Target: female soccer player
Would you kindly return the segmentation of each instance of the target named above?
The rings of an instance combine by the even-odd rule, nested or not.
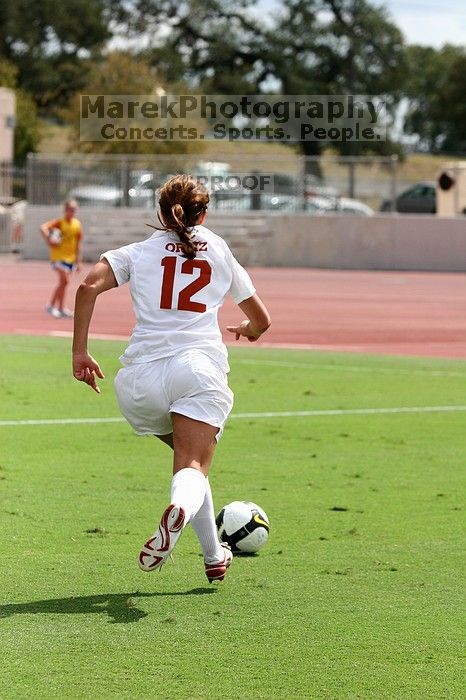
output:
[[[40,231],[44,240],[49,247],[50,260],[53,268],[58,273],[58,282],[52,294],[50,302],[46,307],[46,311],[56,318],[73,318],[73,313],[64,306],[65,293],[72,271],[79,268],[82,237],[82,227],[76,216],[77,204],[75,200],[66,200],[64,207],[64,217],[48,221],[41,225]],[[51,236],[52,229],[58,229],[61,238],[56,240]]]
[[[178,175],[169,179],[161,189],[158,217],[162,227],[146,240],[104,253],[79,288],[76,295],[73,352],[73,375],[99,393],[96,378],[105,378],[98,363],[88,354],[87,346],[89,326],[97,295],[129,281],[136,320],[136,325],[127,348],[120,359],[123,366],[115,378],[115,388],[121,411],[137,434],[154,434],[174,450],[170,503],[163,513],[158,528],[142,547],[139,557],[139,567],[145,571],[153,571],[159,568],[170,555],[184,527],[191,523],[201,543],[208,581],[223,580],[232,558],[231,552],[220,543],[217,535],[211,489],[207,477],[216,446],[231,408],[233,396],[227,384],[228,362],[217,319],[217,311],[229,293],[247,318],[237,325],[226,328],[239,339],[242,335],[252,342],[258,339],[270,325],[269,313],[256,293],[250,277],[237,261],[224,241],[204,226],[209,198],[206,188],[191,176]]]

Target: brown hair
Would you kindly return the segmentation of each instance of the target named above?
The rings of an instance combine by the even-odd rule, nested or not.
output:
[[[168,180],[159,191],[159,203],[160,211],[156,214],[163,228],[153,227],[157,230],[170,231],[177,233],[182,245],[183,255],[189,259],[194,259],[196,255],[196,248],[193,242],[191,229],[196,225],[202,213],[206,211],[209,201],[209,195],[206,187],[195,178],[189,175],[175,175]]]

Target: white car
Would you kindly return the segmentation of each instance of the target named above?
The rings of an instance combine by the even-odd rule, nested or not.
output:
[[[364,203],[354,199],[346,198],[338,198],[335,208],[328,211],[328,213],[361,216],[374,216],[374,210]]]

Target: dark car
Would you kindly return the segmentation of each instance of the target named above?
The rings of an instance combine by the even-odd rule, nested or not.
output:
[[[417,183],[398,195],[394,202],[395,206],[392,208],[392,200],[385,200],[380,207],[380,211],[395,211],[401,213],[417,213],[436,214],[436,182],[426,182]]]

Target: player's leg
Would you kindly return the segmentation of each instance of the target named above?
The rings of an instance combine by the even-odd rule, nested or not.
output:
[[[188,351],[183,359],[192,369],[194,378],[191,397],[191,401],[182,398],[172,404],[172,420],[174,427],[178,425],[180,440],[174,444],[178,449],[174,462],[175,471],[184,465],[199,466],[205,475],[205,497],[202,505],[192,520],[192,524],[200,543],[204,557],[207,577],[210,581],[223,578],[231,561],[231,552],[226,552],[218,538],[213,501],[208,475],[216,445],[222,434],[224,425],[233,405],[233,395],[228,386],[226,374],[217,362],[201,352]],[[193,448],[199,453],[199,439],[204,452],[197,455],[193,453]],[[205,434],[206,426],[210,430],[210,434]],[[183,376],[180,368],[179,376]],[[193,420],[189,422],[188,416]]]
[[[217,531],[215,520],[215,513],[210,483],[206,475],[205,484],[206,489],[204,500],[201,506],[192,519],[191,523],[199,540],[203,553],[209,580],[223,579],[225,572],[225,552],[219,541]],[[179,422],[183,437],[189,433],[189,422],[188,425],[188,431],[186,432],[185,416],[179,414],[179,418],[174,416],[175,422]],[[168,435],[158,435],[157,437],[166,444],[173,448],[173,433]],[[181,456],[179,452],[177,458],[181,463],[188,462],[190,458],[185,456]],[[181,440],[182,455],[186,455],[186,448]],[[196,437],[199,433],[196,425]],[[211,455],[209,454],[209,463],[211,460]],[[217,570],[220,563],[220,571]],[[172,494],[172,503],[174,498]]]
[[[223,567],[223,575],[231,558],[231,553],[226,554],[218,539],[211,493],[207,477],[214,453],[217,441],[232,405],[232,394],[227,385],[225,373],[220,369],[217,363],[200,351],[188,351],[170,359],[165,366],[162,381],[157,385],[162,387],[169,401],[173,433],[171,437],[174,451],[170,505],[163,514],[158,530],[141,551],[140,566],[145,570],[153,570],[161,565],[175,545],[184,526],[191,521],[200,540],[207,565],[219,565]],[[164,442],[170,445],[170,436],[158,430]],[[212,576],[213,580],[224,576]]]
[[[57,275],[56,280],[56,286],[54,287],[50,301],[50,306],[52,307],[56,307],[57,298],[58,296],[58,292],[60,285],[61,275],[61,271],[55,267],[53,269]]]
[[[59,309],[60,312],[63,312],[64,306],[64,301],[67,287],[69,283],[71,273],[62,269],[58,270],[60,276],[59,283],[57,287],[56,296],[56,302],[55,306]]]
[[[172,413],[174,456],[173,465],[173,474],[184,468],[192,468],[201,471],[204,476],[207,476],[213,457],[216,445],[216,437],[219,431],[219,428],[202,421],[194,419],[185,415],[173,411]]]
[[[57,282],[56,286],[53,291],[50,303],[52,307],[60,309],[63,302],[64,292],[66,288],[67,282],[67,273],[61,268],[56,266],[54,269],[57,274]]]
[[[215,521],[215,516],[211,490],[207,475],[214,454],[219,428],[177,413],[172,413],[174,454],[170,504],[164,512],[157,531],[145,544],[140,553],[139,564],[144,571],[153,571],[160,567],[171,553],[186,525],[191,522],[201,544],[204,556],[206,572],[209,581],[223,580],[227,569],[231,562],[232,556],[219,542]]]
[[[232,557],[231,552],[226,552],[218,538],[212,494],[208,478],[208,474],[217,443],[219,428],[200,421],[194,420],[182,414],[172,413],[174,452],[172,491],[171,497],[172,503],[176,503],[176,499],[184,498],[188,503],[192,496],[188,490],[190,486],[189,471],[196,469],[204,475],[204,482],[201,487],[204,492],[204,498],[201,505],[192,516],[189,521],[193,527],[199,540],[203,552],[207,576],[210,581],[223,579]],[[196,495],[200,494],[199,489]]]
[[[196,533],[202,549],[205,565],[206,575],[210,582],[217,580],[223,580],[227,569],[231,562],[232,556],[231,551],[225,551],[226,545],[222,545],[219,540],[215,518],[215,513],[212,493],[208,477],[206,477],[206,491],[203,504],[194,517],[191,522],[193,528]]]
[[[206,474],[211,463],[216,444],[215,437],[219,429],[179,414],[172,413],[174,455],[173,456],[173,475],[171,486],[170,504],[164,512],[157,530],[145,544],[140,553],[139,562],[140,568],[146,571],[151,571],[160,567],[171,553],[179,538],[183,529],[194,517],[204,502],[206,490]]]
[[[59,309],[59,300],[63,283],[63,278],[64,272],[57,267],[55,263],[52,263],[53,268],[57,276],[56,281],[56,285],[53,289],[50,301],[46,306],[46,311],[50,314],[56,318],[61,318],[62,315]]]

